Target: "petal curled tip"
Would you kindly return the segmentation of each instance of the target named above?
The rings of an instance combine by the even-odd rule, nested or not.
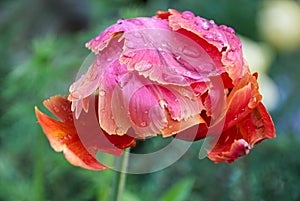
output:
[[[238,123],[233,127],[223,132],[217,142],[213,142],[212,145],[213,146],[212,150],[208,151],[208,158],[217,163],[220,162],[227,162],[231,163],[235,160],[244,155],[248,154],[251,148],[252,149],[256,143],[257,144],[266,139],[270,139],[276,137],[274,125],[272,120],[266,109],[262,103],[259,103],[255,109],[249,114],[244,119],[244,120]]]
[[[242,156],[247,155],[250,151],[250,147],[248,143],[243,139],[238,139],[240,140],[234,140],[230,148],[230,150],[223,152],[220,154],[212,152],[208,152],[208,157],[216,163],[221,162],[226,162],[231,163],[238,158]]]

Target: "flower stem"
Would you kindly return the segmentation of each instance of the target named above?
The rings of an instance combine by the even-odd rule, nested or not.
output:
[[[122,158],[119,164],[118,164],[120,168],[120,172],[116,172],[114,180],[113,190],[112,193],[112,197],[111,201],[122,201],[123,197],[124,187],[125,189],[126,175],[126,171],[128,164],[129,158],[129,154],[130,148],[129,148],[125,151],[124,152]]]
[[[40,201],[41,201],[45,200],[44,195],[45,190],[44,187],[44,167],[43,158],[44,148],[45,142],[43,138],[43,134],[41,133],[40,128],[37,128],[37,132],[36,141],[37,139],[36,147],[35,160],[34,165],[33,184],[33,200]]]

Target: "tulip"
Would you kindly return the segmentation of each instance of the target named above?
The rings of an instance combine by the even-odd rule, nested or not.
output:
[[[224,25],[218,26],[212,21],[199,17],[188,11],[180,12],[169,8],[168,12],[158,11],[156,16],[149,18],[121,19],[90,41],[86,45],[96,56],[88,71],[72,84],[69,89],[70,93],[67,98],[60,97],[52,98],[46,102],[46,107],[63,121],[57,122],[37,110],[38,120],[56,152],[61,151],[63,146],[68,148],[68,143],[57,139],[59,137],[51,126],[58,127],[66,133],[72,129],[72,136],[82,139],[87,137],[83,128],[79,133],[76,124],[84,125],[91,121],[87,116],[92,116],[97,120],[98,132],[115,146],[110,146],[106,143],[85,143],[73,146],[72,155],[79,157],[80,161],[68,160],[73,164],[84,167],[81,162],[86,159],[90,146],[93,150],[106,152],[113,150],[119,154],[127,147],[134,146],[136,140],[142,140],[159,135],[190,141],[200,140],[209,136],[211,149],[207,151],[208,157],[215,162],[231,162],[243,155],[248,154],[255,144],[263,140],[275,137],[275,129],[271,118],[261,101],[262,97],[258,91],[257,73],[251,74],[247,65],[243,58],[241,43],[233,29]],[[66,122],[65,117],[65,111],[56,112],[49,106],[49,102],[68,107],[68,117],[73,120]],[[58,140],[60,149],[56,149],[54,143]],[[65,149],[64,152],[70,154],[70,149]],[[98,163],[94,160],[91,164]]]

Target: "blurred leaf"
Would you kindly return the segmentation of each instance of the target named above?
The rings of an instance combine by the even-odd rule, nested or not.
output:
[[[195,179],[189,178],[184,178],[172,186],[170,190],[165,194],[164,194],[160,200],[161,201],[183,201],[187,200],[191,192],[193,186],[194,180]]]
[[[128,191],[125,191],[123,195],[123,201],[142,201],[142,200],[132,193]]]

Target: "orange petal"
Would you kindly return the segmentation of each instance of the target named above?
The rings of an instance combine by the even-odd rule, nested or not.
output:
[[[263,104],[259,103],[257,107],[245,118],[241,122],[227,130],[223,132],[217,142],[212,142],[213,149],[208,152],[208,156],[212,161],[216,162],[227,162],[231,163],[239,157],[249,153],[250,149],[254,148],[254,145],[260,142],[265,139],[268,139],[276,137],[274,125],[272,120],[270,116],[267,112]]]
[[[258,84],[255,75],[246,74],[231,91],[227,99],[227,105],[226,118],[224,128],[225,131],[238,123],[246,117],[260,102],[262,98],[258,90]]]
[[[60,120],[56,120],[48,116],[43,113],[36,107],[35,109],[38,122],[41,126],[51,145],[54,150],[58,152],[63,151],[67,160],[73,165],[92,170],[100,170],[108,168],[101,164],[96,160],[95,155],[98,150],[105,151],[107,150],[108,153],[112,153],[116,155],[122,154],[123,148],[134,145],[134,139],[128,136],[123,137],[117,136],[110,137],[110,136],[103,132],[102,132],[105,136],[111,143],[115,150],[111,151],[111,147],[99,147],[95,146],[91,147],[84,146],[82,140],[78,134],[77,129],[74,124],[73,118],[73,114],[71,111],[71,102],[65,98],[58,95],[51,98],[43,102],[48,110],[54,114]]]

